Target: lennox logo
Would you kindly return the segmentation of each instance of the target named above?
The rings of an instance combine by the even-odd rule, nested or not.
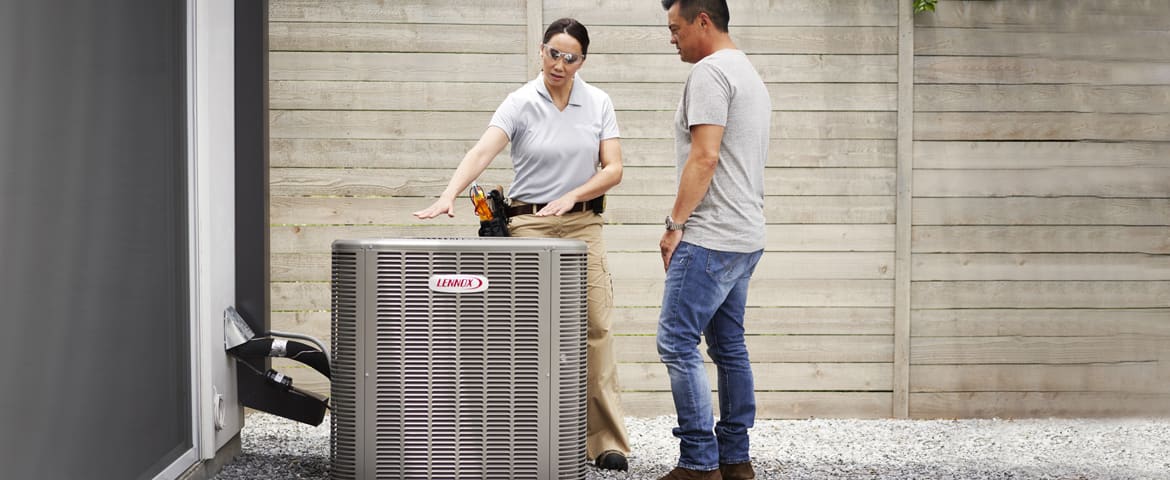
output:
[[[478,275],[450,274],[452,275],[434,275],[429,278],[429,288],[434,291],[448,293],[472,293],[485,291],[488,287],[488,281],[486,277]]]

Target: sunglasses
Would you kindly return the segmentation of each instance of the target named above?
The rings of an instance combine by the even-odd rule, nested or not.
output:
[[[546,49],[550,57],[554,62],[559,59],[563,59],[566,65],[570,65],[575,63],[584,58],[584,55],[560,51],[545,44],[541,45]]]

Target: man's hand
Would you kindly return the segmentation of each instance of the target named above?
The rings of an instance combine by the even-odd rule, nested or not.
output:
[[[675,250],[682,240],[683,234],[683,230],[667,230],[662,237],[659,245],[664,267],[664,271],[668,271],[671,259]]]
[[[419,211],[413,212],[414,216],[420,219],[428,219],[436,217],[442,214],[447,214],[450,218],[455,216],[453,202],[454,201],[441,198],[427,208]]]

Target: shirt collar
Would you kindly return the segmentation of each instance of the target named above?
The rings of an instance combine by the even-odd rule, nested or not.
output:
[[[573,86],[570,93],[570,97],[568,101],[568,105],[580,106],[582,105],[584,93],[583,93],[585,82],[576,74],[574,74]],[[543,74],[538,74],[538,76],[534,81],[538,93],[547,101],[552,102],[551,95],[547,88],[543,79]]]

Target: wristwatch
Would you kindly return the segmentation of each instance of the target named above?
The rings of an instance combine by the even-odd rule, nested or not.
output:
[[[673,231],[684,230],[686,226],[686,222],[678,223],[674,222],[670,215],[667,215],[665,219],[665,227],[667,231]]]

